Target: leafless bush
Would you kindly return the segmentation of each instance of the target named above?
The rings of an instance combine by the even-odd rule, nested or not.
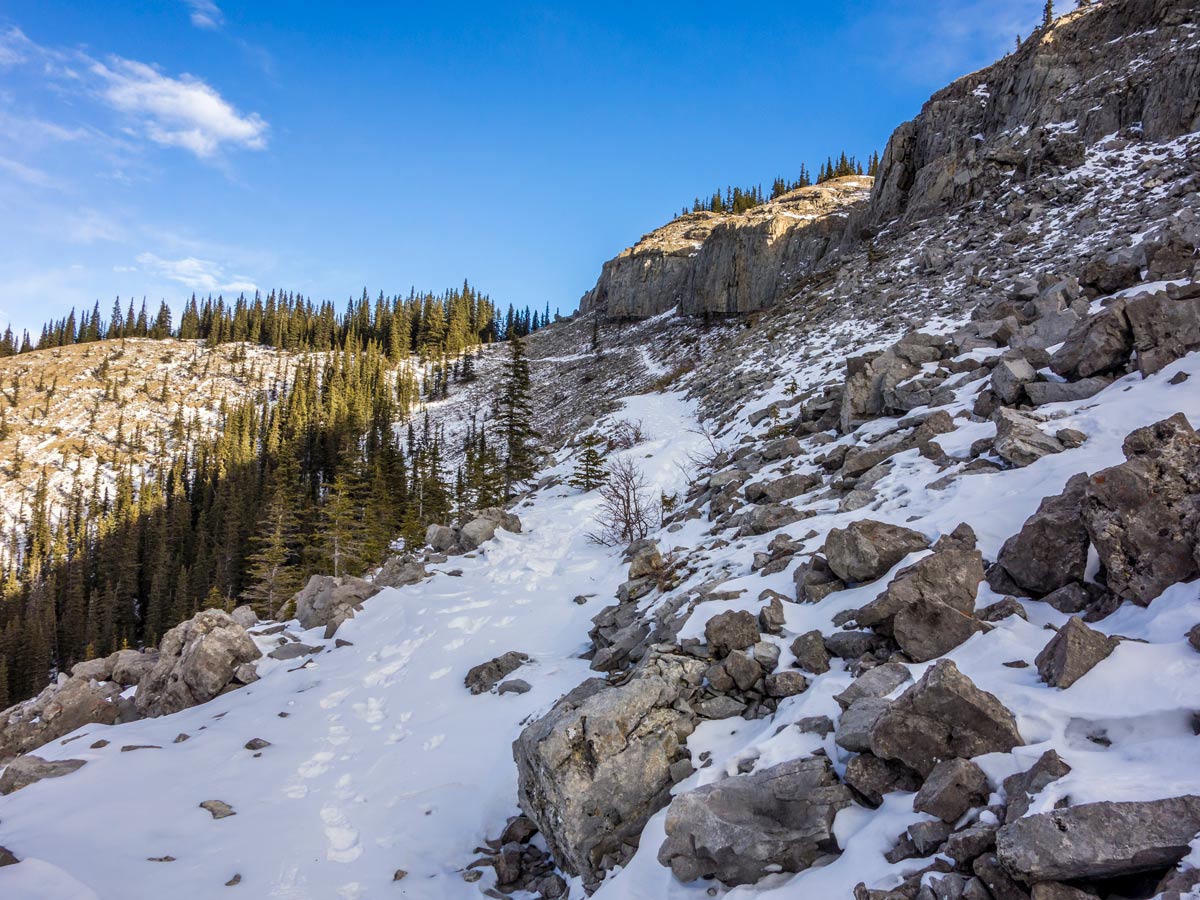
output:
[[[588,535],[593,542],[605,545],[623,545],[646,537],[654,523],[656,516],[655,505],[644,474],[629,458],[620,458],[610,463],[608,480],[599,489],[603,501],[597,519],[599,530]]]
[[[617,450],[627,450],[646,441],[647,437],[643,430],[641,420],[636,420],[623,419],[615,423],[614,431],[610,440],[610,448]]]

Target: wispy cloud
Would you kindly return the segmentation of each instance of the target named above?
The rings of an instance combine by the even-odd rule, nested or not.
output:
[[[209,30],[219,30],[225,22],[224,14],[213,0],[184,0],[190,11],[190,19],[193,25],[199,28]]]
[[[42,170],[5,157],[0,157],[0,171],[4,172],[22,182],[31,186],[48,189],[60,190],[64,187],[59,180]]]
[[[79,51],[40,46],[15,27],[0,34],[0,62],[11,66],[41,64],[41,77],[62,92],[96,100],[123,118],[126,131],[161,146],[185,149],[201,159],[212,158],[225,148],[260,150],[267,146],[268,123],[257,113],[244,114],[205,81],[186,73],[174,78],[153,65],[113,55],[101,61]],[[40,122],[47,135],[57,128],[59,139],[67,139],[75,130]]]
[[[192,257],[170,260],[151,253],[142,253],[136,258],[139,266],[158,277],[181,284],[193,291],[205,293],[250,293],[257,290],[257,286],[250,278],[240,275],[228,276],[223,267],[213,261]]]

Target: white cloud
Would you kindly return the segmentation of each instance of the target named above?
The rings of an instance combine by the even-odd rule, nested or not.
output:
[[[148,138],[161,145],[184,148],[203,158],[212,156],[225,144],[256,150],[266,148],[267,123],[257,114],[242,115],[214,89],[204,82],[189,75],[173,78],[146,64],[113,56],[107,64],[94,61],[90,70],[102,82],[101,97],[113,108],[137,120]]]
[[[62,182],[42,170],[5,157],[0,157],[0,171],[7,173],[18,180],[35,187],[58,190],[62,189]]]
[[[0,34],[0,66],[13,66],[25,62],[28,57],[28,50],[33,45],[20,29],[12,27]]]
[[[248,277],[240,275],[228,276],[220,265],[212,261],[193,257],[170,260],[151,253],[142,253],[136,259],[140,266],[161,278],[181,284],[193,291],[203,293],[253,293],[258,286]]]
[[[218,30],[223,26],[225,19],[222,11],[213,0],[185,0],[186,5],[191,9],[190,18],[193,25],[199,28],[209,30]]]

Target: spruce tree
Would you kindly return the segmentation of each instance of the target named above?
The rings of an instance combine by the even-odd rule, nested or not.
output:
[[[503,369],[501,391],[498,403],[497,418],[503,455],[503,484],[505,499],[512,498],[518,486],[532,478],[537,467],[533,443],[539,436],[532,424],[531,377],[523,339],[517,335],[510,339],[510,353]]]
[[[581,442],[581,450],[578,456],[572,473],[568,480],[571,485],[585,492],[591,491],[601,486],[607,478],[604,459],[600,449],[605,443],[596,433],[588,433]]]
[[[1054,19],[1053,0],[1046,0],[1043,15],[1043,28],[1049,28],[1052,24]]]

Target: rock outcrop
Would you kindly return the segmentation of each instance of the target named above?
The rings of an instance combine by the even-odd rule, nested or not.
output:
[[[348,576],[337,577],[325,575],[312,575],[303,589],[294,596],[295,616],[304,630],[324,626],[326,639],[332,638],[341,624],[361,610],[364,602],[379,592],[380,588],[372,583],[361,579]]]

